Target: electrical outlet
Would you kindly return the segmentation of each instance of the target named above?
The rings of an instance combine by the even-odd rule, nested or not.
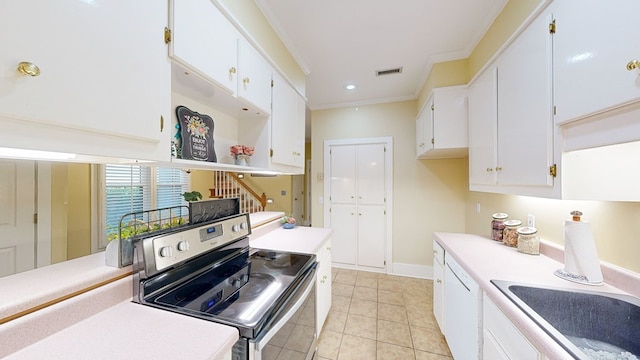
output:
[[[535,216],[532,214],[528,214],[527,219],[527,226],[530,227],[535,227]]]

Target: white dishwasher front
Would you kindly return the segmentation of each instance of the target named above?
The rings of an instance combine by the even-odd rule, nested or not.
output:
[[[445,253],[445,336],[454,359],[459,360],[473,360],[482,359],[481,337],[482,329],[481,323],[482,293],[477,284],[448,253]]]

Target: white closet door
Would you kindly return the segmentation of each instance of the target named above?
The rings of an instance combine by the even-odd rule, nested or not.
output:
[[[386,236],[385,227],[386,221],[385,216],[385,207],[381,205],[358,205],[358,238],[357,261],[357,265],[362,266],[378,268],[385,268],[385,240]]]
[[[4,204],[0,208],[0,277],[28,270],[33,269],[35,264],[35,226],[33,220],[35,209],[35,173],[33,161],[0,161],[0,203]]]
[[[360,204],[385,204],[385,144],[365,144],[357,146],[357,202]]]
[[[332,237],[332,262],[351,265],[356,265],[357,245],[358,234],[357,223],[357,209],[356,205],[340,204],[332,204],[330,216],[331,216],[331,227],[334,231]]]
[[[330,159],[331,168],[330,181],[330,199],[331,203],[344,204],[355,204],[356,188],[356,146],[346,145],[348,146],[334,146],[331,148]]]

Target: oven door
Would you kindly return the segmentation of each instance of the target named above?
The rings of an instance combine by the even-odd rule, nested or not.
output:
[[[248,340],[248,360],[285,359],[312,359],[317,349],[316,318],[315,288],[316,282],[316,266],[314,265],[306,274],[289,299],[265,328],[264,332],[259,334],[255,339]]]

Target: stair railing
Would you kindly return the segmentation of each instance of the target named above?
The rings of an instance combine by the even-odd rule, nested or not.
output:
[[[252,189],[234,173],[222,171],[214,171],[214,187],[210,191],[210,198],[239,198],[240,210],[241,213],[251,213],[260,211],[264,211],[267,203],[266,193],[258,194]]]

